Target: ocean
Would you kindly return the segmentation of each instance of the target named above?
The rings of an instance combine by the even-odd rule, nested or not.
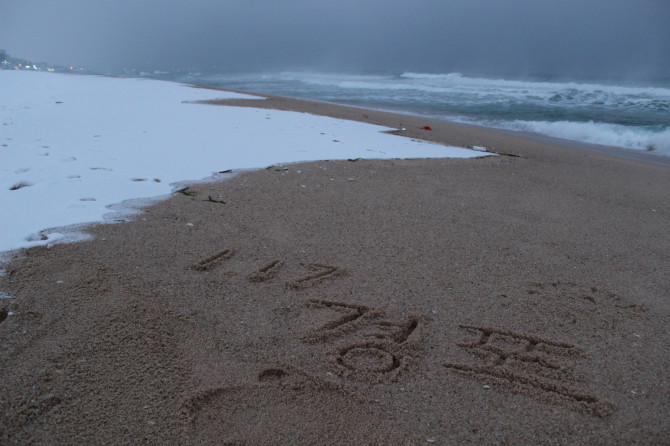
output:
[[[185,72],[157,72],[142,74],[151,77],[201,85],[334,103],[422,116],[436,119],[513,131],[526,132],[583,143],[647,152],[670,157],[670,82],[662,82],[654,86],[619,85],[609,82],[585,82],[546,80],[515,80],[465,76],[459,73],[439,74],[404,73],[397,75],[349,74],[294,72],[240,74]]]

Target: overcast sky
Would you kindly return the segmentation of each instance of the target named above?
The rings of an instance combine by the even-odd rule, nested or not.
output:
[[[401,72],[406,71],[510,75],[553,74],[573,76],[642,77],[667,77],[670,70],[670,0],[216,0],[0,0],[0,48],[17,57],[66,65],[80,65],[103,72],[133,67],[144,71],[186,67],[208,70],[215,66],[220,70],[270,71],[292,69]]]

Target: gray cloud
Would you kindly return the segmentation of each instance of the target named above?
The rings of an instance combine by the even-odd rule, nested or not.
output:
[[[147,70],[192,67],[199,69],[248,70],[309,69],[348,70],[460,72],[503,75],[548,74],[583,76],[666,76],[670,69],[670,3],[664,0],[591,0],[587,1],[511,0],[368,0],[363,2],[348,0],[248,0],[244,1],[128,0],[105,1],[83,0],[2,0],[2,25],[0,29],[0,45],[11,54],[37,61],[83,65],[103,72],[129,67]]]

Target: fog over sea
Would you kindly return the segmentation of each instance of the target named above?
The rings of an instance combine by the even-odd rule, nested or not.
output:
[[[242,74],[183,72],[156,72],[142,74],[151,77],[201,85],[343,104],[429,117],[437,119],[515,131],[531,132],[556,138],[654,153],[670,157],[670,81],[659,82],[655,85],[635,86],[596,81],[514,80],[464,76],[458,73],[440,74],[403,73],[398,75],[360,75],[307,72],[293,72]]]

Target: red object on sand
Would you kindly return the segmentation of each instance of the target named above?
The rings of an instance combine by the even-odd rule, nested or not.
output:
[[[421,127],[421,129],[430,131],[433,129],[429,126],[425,126]]]

